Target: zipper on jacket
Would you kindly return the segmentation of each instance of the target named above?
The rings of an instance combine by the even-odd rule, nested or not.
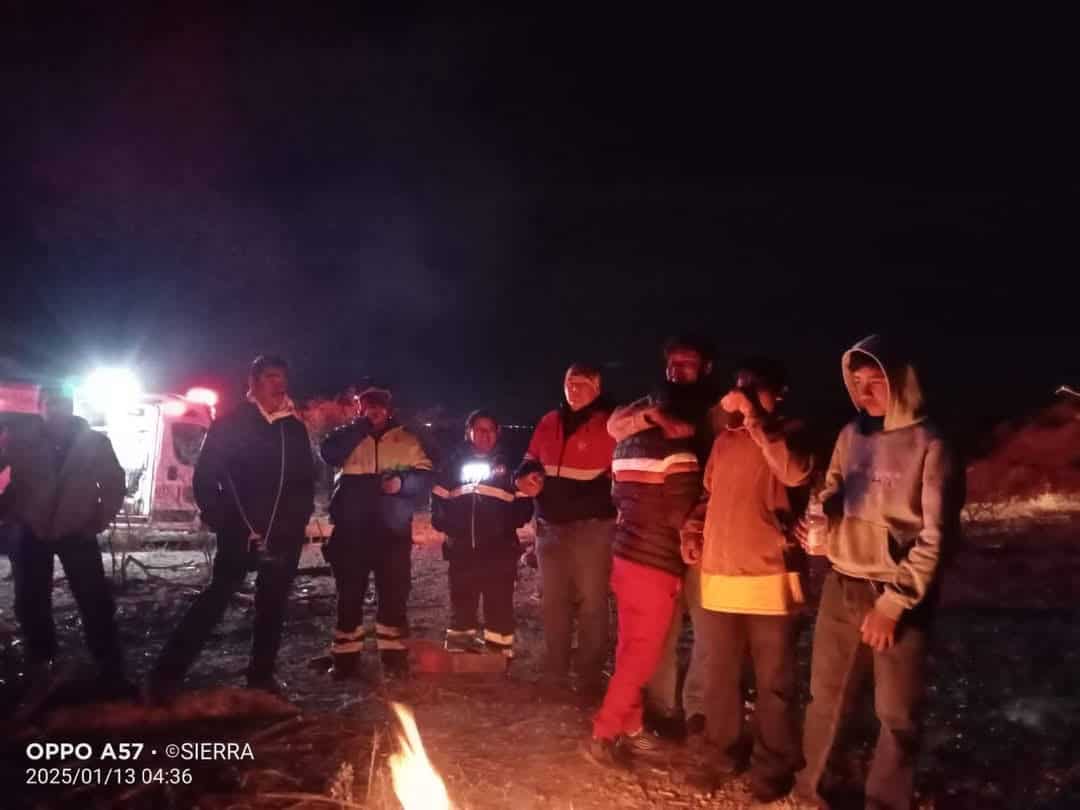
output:
[[[476,535],[475,531],[476,521],[476,507],[478,496],[476,492],[474,491],[471,496],[472,500],[471,511],[471,544],[474,551],[476,550]]]
[[[558,456],[556,478],[561,477],[561,467],[563,460],[568,437],[564,420],[560,418],[560,429],[563,434],[559,457]]]

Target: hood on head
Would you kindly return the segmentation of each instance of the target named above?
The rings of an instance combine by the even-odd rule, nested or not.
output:
[[[842,374],[844,382],[854,405],[859,410],[851,373],[847,369],[852,352],[859,351],[872,357],[884,371],[889,388],[889,403],[884,419],[884,430],[896,430],[925,420],[923,391],[914,367],[908,359],[878,335],[872,335],[861,340],[845,352],[842,357]]]

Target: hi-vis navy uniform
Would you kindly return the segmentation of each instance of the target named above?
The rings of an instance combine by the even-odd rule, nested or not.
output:
[[[329,465],[341,468],[331,503],[331,517],[334,527],[324,554],[334,570],[338,599],[338,620],[331,649],[337,669],[352,667],[364,644],[364,599],[370,574],[374,574],[378,601],[376,616],[376,643],[385,664],[400,667],[405,663],[405,647],[402,640],[409,634],[406,610],[411,581],[411,516],[429,493],[432,464],[416,436],[392,421],[380,431],[374,433],[368,420],[363,417],[332,432],[322,443],[321,454]],[[382,480],[396,476],[402,481],[401,491],[392,495],[382,492]]]
[[[516,530],[532,519],[533,500],[517,490],[513,483],[513,470],[498,452],[487,456],[480,455],[467,443],[437,473],[431,500],[433,526],[448,536],[444,546],[444,555],[448,561],[452,616],[446,636],[447,650],[465,650],[483,647],[511,658],[514,632],[513,595],[520,548]],[[477,613],[483,598],[484,627],[481,635]]]

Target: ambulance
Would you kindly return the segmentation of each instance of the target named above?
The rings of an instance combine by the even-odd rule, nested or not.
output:
[[[214,416],[217,396],[207,389],[192,389],[185,395],[144,393],[117,380],[98,380],[94,385],[74,387],[75,413],[87,420],[92,428],[108,436],[126,476],[126,493],[123,506],[116,519],[118,527],[136,532],[201,532],[192,483],[195,464]],[[23,382],[0,383],[0,420],[14,432],[37,412],[39,385]]]

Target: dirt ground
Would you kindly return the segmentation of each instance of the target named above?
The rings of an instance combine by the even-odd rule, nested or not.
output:
[[[536,571],[522,565],[517,590],[518,646],[509,676],[422,676],[383,684],[373,649],[361,681],[337,682],[311,663],[326,655],[334,614],[333,586],[316,545],[306,550],[288,616],[279,670],[295,708],[249,701],[247,690],[216,690],[240,685],[250,642],[251,592],[241,592],[189,677],[191,711],[162,716],[122,702],[56,711],[1,744],[0,808],[103,807],[208,808],[394,807],[385,758],[394,749],[388,699],[413,708],[428,752],[459,809],[552,808],[579,810],[660,807],[735,808],[748,806],[738,780],[707,797],[685,784],[692,757],[687,745],[672,742],[663,761],[629,775],[603,771],[584,760],[576,748],[589,729],[588,713],[569,700],[553,700],[535,686],[542,651]],[[969,526],[968,541],[950,565],[930,668],[925,745],[917,775],[920,808],[1063,808],[1080,806],[1080,616],[1074,583],[1080,582],[1080,520],[1046,516],[1038,522]],[[208,572],[201,551],[159,549],[135,553],[145,565],[181,566],[147,572],[129,564],[124,580],[117,576],[118,619],[133,670],[141,677]],[[134,785],[26,786],[28,767],[61,762],[31,763],[25,758],[28,742],[89,742],[98,753],[105,742],[138,741],[155,750],[169,742],[226,740],[252,744],[252,757],[240,761],[172,762],[142,753]],[[447,620],[446,567],[429,530],[418,530],[409,618],[413,636],[439,641]],[[876,728],[869,700],[860,704],[831,770],[838,797],[855,802]],[[20,646],[10,635],[12,591],[7,560],[0,560],[0,623],[9,629],[0,639],[0,713],[9,714],[19,696]],[[58,565],[55,601],[62,656],[69,661],[85,658],[78,616]],[[812,615],[808,610],[798,647],[804,701],[808,676]],[[160,766],[190,768],[191,785],[154,784]],[[97,758],[62,765],[111,768],[127,763],[105,762]]]

